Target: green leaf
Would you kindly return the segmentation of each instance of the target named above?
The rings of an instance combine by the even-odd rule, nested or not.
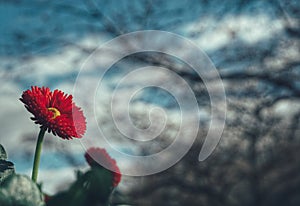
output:
[[[92,202],[105,203],[107,202],[113,189],[112,185],[113,181],[113,177],[112,172],[104,168],[100,168],[94,167],[88,172],[91,172],[87,175],[89,175],[90,186],[89,190],[88,197]]]
[[[50,197],[50,201],[49,199],[46,203],[47,206],[61,206],[59,205],[65,206],[69,206],[70,204],[70,199],[67,192],[61,192],[59,193],[54,196]]]
[[[71,206],[86,206],[84,205],[93,206],[99,205],[101,206],[108,205],[109,198],[111,194],[113,189],[112,185],[113,181],[113,177],[112,172],[102,167],[92,167],[90,170],[83,174],[77,172],[77,179],[71,186],[68,191],[63,192],[58,194],[51,198],[49,202],[47,202],[47,206],[54,206],[58,205]]]
[[[13,162],[7,161],[6,162],[7,156],[6,152],[4,148],[0,143],[0,186],[2,182],[11,175],[15,173],[14,166]]]
[[[0,160],[6,160],[7,159],[7,155],[5,150],[3,146],[0,144]]]
[[[43,196],[36,183],[32,182],[31,179],[26,176],[22,175],[18,175],[14,174],[9,177],[2,182],[0,190],[0,205],[3,206],[42,206],[44,205]]]
[[[14,164],[12,162],[4,160],[0,160],[0,186],[4,180],[15,173]]]

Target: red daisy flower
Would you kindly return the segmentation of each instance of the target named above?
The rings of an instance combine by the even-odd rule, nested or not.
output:
[[[110,157],[106,150],[101,148],[90,148],[86,151],[85,156],[85,158],[88,163],[91,167],[94,166],[99,166],[101,162],[102,163],[112,170],[113,176],[113,187],[116,187],[119,183],[121,180],[121,174],[118,166],[117,165],[116,161]]]
[[[45,87],[39,88],[41,87],[33,86],[32,85],[31,90],[24,91],[20,99],[24,104],[27,110],[35,116],[30,118],[37,124],[39,124],[50,132],[64,139],[81,138],[85,132],[86,128],[86,121],[82,111],[79,107],[76,106],[72,99],[72,95],[68,95],[59,90],[54,90],[52,93],[49,88]]]

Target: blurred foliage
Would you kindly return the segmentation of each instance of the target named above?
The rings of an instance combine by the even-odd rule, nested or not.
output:
[[[113,173],[100,165],[94,165],[89,170],[84,173],[77,171],[77,180],[72,184],[68,190],[59,193],[51,197],[43,194],[39,186],[26,176],[20,175],[14,173],[14,167],[13,163],[6,161],[7,156],[5,151],[1,144],[0,175],[0,206],[45,206],[44,197],[45,196],[46,206],[83,206],[87,205],[92,206],[104,206],[109,205],[111,195],[114,189],[113,184]]]
[[[33,182],[32,183],[31,179],[26,176],[14,174],[5,179],[6,180],[1,183],[0,194],[0,205],[3,206],[42,206],[44,205],[43,196],[40,190],[37,185]]]
[[[31,179],[26,176],[20,175],[15,174],[14,165],[12,162],[6,161],[7,157],[4,147],[0,144],[0,203],[1,206],[44,206],[43,196],[37,184],[31,181]]]
[[[47,206],[54,206],[58,205],[71,206],[83,206],[87,205],[92,206],[104,206],[109,205],[109,199],[111,194],[113,190],[112,184],[113,178],[112,172],[106,169],[101,166],[97,166],[93,167],[85,173],[77,172],[77,179],[70,187],[67,191],[61,192],[50,198],[48,202],[47,201]]]

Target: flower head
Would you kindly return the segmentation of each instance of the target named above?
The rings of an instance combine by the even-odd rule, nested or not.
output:
[[[41,87],[33,86],[32,85],[31,90],[24,91],[20,99],[24,104],[27,110],[34,115],[31,119],[37,124],[41,125],[43,127],[54,134],[64,139],[81,138],[85,132],[86,128],[86,121],[82,111],[79,107],[76,106],[72,99],[72,95],[68,95],[59,90],[54,90],[52,93],[49,88],[45,87],[39,88]]]
[[[99,148],[90,148],[86,151],[85,156],[85,158],[88,163],[91,167],[97,166],[101,166],[100,163],[102,163],[107,166],[108,166],[109,169],[112,170],[113,176],[113,187],[116,187],[119,183],[121,180],[121,174],[119,169],[117,165],[115,160],[111,158],[105,149]]]

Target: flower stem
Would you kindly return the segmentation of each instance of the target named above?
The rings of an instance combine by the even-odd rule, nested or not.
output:
[[[40,160],[41,153],[42,149],[42,145],[44,137],[46,130],[46,128],[45,127],[41,127],[38,137],[37,143],[36,146],[34,160],[32,174],[32,180],[35,182],[37,182],[38,171]]]

